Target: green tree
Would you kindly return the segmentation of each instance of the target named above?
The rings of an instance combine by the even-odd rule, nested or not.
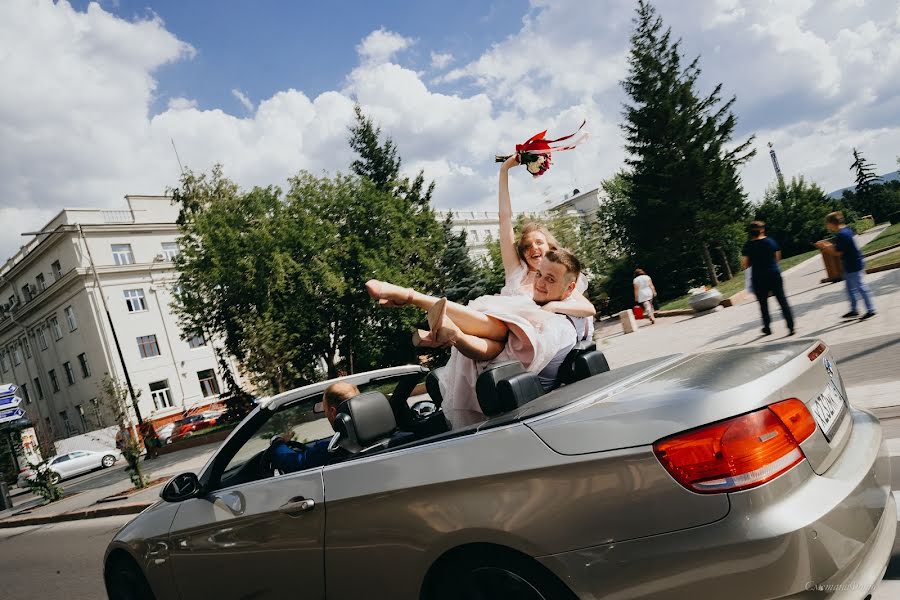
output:
[[[662,296],[681,295],[692,283],[705,279],[717,285],[718,278],[710,249],[723,244],[722,231],[747,217],[749,207],[737,171],[738,167],[756,153],[750,148],[753,138],[731,147],[736,118],[731,111],[735,98],[722,102],[720,83],[708,96],[700,96],[696,89],[700,71],[698,58],[683,67],[679,41],[672,41],[671,31],[663,28],[662,21],[648,2],[640,0],[631,41],[628,76],[622,84],[630,99],[624,111],[628,171],[624,174],[628,184],[630,207],[621,211],[626,219],[621,227],[629,230],[622,246],[629,246],[634,259],[654,273],[654,283]]]
[[[445,297],[456,302],[465,303],[486,293],[486,281],[475,260],[470,256],[467,244],[467,234],[464,228],[458,232],[452,230],[453,218],[452,211],[448,213],[442,224],[444,244],[439,271],[440,290]]]
[[[763,201],[756,209],[755,218],[766,222],[767,235],[777,241],[782,249],[783,256],[787,257],[810,251],[814,242],[822,239],[829,234],[825,226],[825,216],[832,211],[844,209],[841,203],[827,199],[823,191],[818,185],[808,183],[802,176],[798,178],[794,177],[788,185],[777,183],[767,188]]]
[[[875,168],[873,164],[867,161],[857,149],[853,147],[853,156],[854,160],[849,169],[854,172],[854,176],[856,184],[856,193],[860,195],[865,195],[871,193],[873,186],[883,181],[875,172]]]
[[[107,374],[100,383],[100,401],[113,415],[122,432],[126,433],[124,444],[121,450],[127,464],[126,470],[136,489],[143,489],[149,481],[149,477],[143,474],[141,459],[142,449],[139,440],[131,434],[129,400],[129,393],[125,386],[117,379]]]

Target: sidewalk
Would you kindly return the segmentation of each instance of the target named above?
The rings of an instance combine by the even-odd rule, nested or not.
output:
[[[0,511],[0,528],[15,527],[19,526],[105,516],[137,513],[158,500],[160,490],[164,482],[132,494],[120,500],[105,502],[98,501],[123,492],[133,487],[127,478],[118,480],[110,484],[78,492],[53,503],[24,510],[24,514],[18,514],[24,509],[16,507],[8,511]],[[168,478],[187,471],[199,472],[220,444],[214,444],[160,457],[149,462],[142,462],[146,474],[151,480],[163,477]]]
[[[863,377],[854,377],[850,394],[855,404],[870,407],[900,404],[900,278],[900,268],[864,276],[874,296],[877,315],[866,321],[842,321],[840,316],[849,310],[844,283],[819,283],[824,276],[824,265],[820,256],[815,256],[784,273],[785,289],[795,317],[797,337],[811,337],[823,339],[835,352],[840,367],[845,361],[857,375],[862,368]],[[773,336],[762,336],[760,311],[756,299],[747,299],[742,304],[699,315],[659,318],[655,326],[644,320],[636,333],[624,335],[617,319],[598,324],[598,348],[605,353],[611,367],[615,368],[655,357],[742,345],[760,345],[785,339],[787,330],[775,300],[770,298]],[[861,246],[878,234],[882,227],[859,236],[858,242]]]

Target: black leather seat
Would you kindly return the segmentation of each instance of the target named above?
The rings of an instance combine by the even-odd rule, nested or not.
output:
[[[376,390],[360,394],[342,402],[338,407],[334,426],[339,435],[337,446],[354,454],[377,447],[387,447],[397,429],[397,423],[390,403],[384,395]]]
[[[525,371],[523,365],[517,361],[509,361],[493,365],[480,374],[476,382],[476,393],[478,401],[484,415],[491,417],[513,410],[544,394],[544,390],[536,374]]]
[[[604,354],[596,349],[596,343],[592,341],[583,341],[577,343],[573,349],[567,355],[559,370],[557,378],[560,384],[568,384],[611,370]]]
[[[440,407],[443,401],[439,379],[445,371],[447,367],[440,367],[430,371],[424,381],[427,393],[438,409]]]

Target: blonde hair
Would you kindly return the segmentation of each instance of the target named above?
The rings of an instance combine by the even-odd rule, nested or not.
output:
[[[525,239],[529,234],[536,233],[541,233],[545,238],[550,250],[555,250],[560,247],[559,243],[556,239],[543,224],[536,222],[530,222],[523,225],[522,230],[516,245],[516,251],[521,261],[527,263],[525,256]]]

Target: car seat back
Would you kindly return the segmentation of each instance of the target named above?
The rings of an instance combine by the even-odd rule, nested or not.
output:
[[[595,341],[585,340],[577,343],[568,354],[560,367],[557,377],[560,384],[568,384],[611,370],[603,353],[597,350]]]
[[[357,395],[342,402],[337,409],[337,417],[335,421],[335,428],[339,436],[338,445],[350,453],[357,453],[371,448],[375,446],[386,445],[390,440],[392,435],[397,429],[397,423],[390,402],[381,392],[371,391]]]
[[[536,374],[527,372],[519,361],[509,361],[490,366],[485,371],[481,373],[476,381],[476,393],[478,401],[483,413],[489,417],[498,415],[515,409],[544,394],[544,390]]]

